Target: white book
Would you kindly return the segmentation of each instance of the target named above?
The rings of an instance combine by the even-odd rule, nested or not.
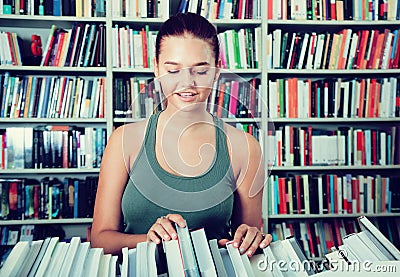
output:
[[[224,265],[220,251],[218,245],[217,239],[212,239],[208,241],[210,248],[211,252],[215,265],[217,271],[217,275],[220,277],[228,277],[227,272]]]
[[[117,267],[118,260],[118,256],[114,255],[113,255],[110,260],[109,273],[109,277],[116,277]]]
[[[314,31],[311,35],[310,40],[310,45],[308,49],[307,61],[305,69],[313,69],[313,66],[314,54],[317,42],[317,35]]]
[[[27,241],[20,241],[15,245],[11,251],[11,252],[4,263],[0,271],[0,276],[18,277],[17,273],[18,273],[24,263],[26,258],[30,251],[30,243]]]
[[[325,40],[325,34],[322,33],[317,35],[316,44],[316,48],[314,62],[313,69],[321,69],[322,56],[323,48]]]
[[[246,271],[247,275],[247,276],[251,277],[255,277],[255,275],[252,268],[249,258],[246,254],[244,254],[240,256],[244,267]]]
[[[65,256],[69,247],[69,244],[65,242],[59,242],[56,246],[54,253],[51,259],[45,274],[46,277],[59,276],[59,274],[60,270],[65,258]]]
[[[45,273],[52,257],[57,244],[59,243],[59,237],[52,237],[51,239],[44,255],[40,262],[40,264],[35,275],[32,274],[28,275],[34,277],[32,276],[39,277],[44,276]]]
[[[72,263],[71,269],[68,275],[69,277],[80,276],[82,275],[84,266],[85,266],[86,259],[88,255],[90,247],[90,242],[82,242],[84,243],[80,243],[77,250]]]
[[[142,38],[139,32],[138,31],[134,31],[133,34],[134,52],[134,66],[137,68],[143,68],[144,65],[143,60],[143,55]]]
[[[297,33],[293,32],[291,41],[290,42],[290,47],[289,56],[287,61],[287,65],[283,65],[283,68],[290,69],[290,64],[293,53],[294,45],[296,38],[296,34]],[[289,44],[289,41],[288,42]]]
[[[194,252],[194,249],[191,241],[190,234],[188,227],[181,227],[177,224],[175,224],[175,227],[177,232],[180,249],[183,261],[185,273],[188,276],[200,276],[198,267],[197,266],[196,260]]]
[[[240,254],[238,249],[233,247],[233,244],[230,242],[229,241],[226,245],[227,251],[228,249],[229,256],[231,260],[236,276],[244,277],[248,277],[248,274],[244,265]]]
[[[100,262],[101,258],[104,254],[104,252],[103,248],[91,248],[85,261],[85,265],[83,271],[82,276],[97,276],[99,269]],[[122,273],[121,276],[122,277]]]
[[[166,255],[167,264],[168,270],[168,276],[171,277],[184,277],[185,275],[182,258],[180,252],[179,245],[177,240],[171,240],[167,241],[163,241],[164,250]]]
[[[359,237],[357,233],[353,233],[348,235],[343,238],[343,244],[350,248],[358,260],[362,262],[366,261],[370,261],[374,262],[379,260],[375,253],[366,245],[363,242]]]
[[[300,53],[298,65],[298,69],[302,69],[303,67],[304,60],[305,58],[305,54],[307,49],[309,37],[310,37],[309,33],[305,33],[303,40],[303,42]]]
[[[60,277],[68,277],[70,273],[74,259],[74,258],[77,253],[78,249],[80,245],[80,237],[72,237],[70,242],[68,250],[65,256],[64,262],[60,271]]]
[[[204,228],[199,228],[201,229],[194,230],[190,232],[190,237],[191,235],[193,245],[197,260],[198,265],[201,275],[205,277],[212,276],[217,276],[216,270],[212,258]]]
[[[30,246],[29,253],[28,252],[27,257],[22,265],[19,270],[16,276],[28,276],[29,272],[33,265],[38,255],[43,244],[44,240],[38,240],[30,242]]]
[[[246,38],[245,31],[244,29],[240,29],[238,32],[238,36],[240,59],[241,65],[243,69],[247,69],[248,68],[246,54]]]
[[[148,273],[147,260],[147,242],[140,242],[142,243],[138,243],[136,249],[136,276],[143,276],[147,274]],[[129,265],[132,265],[131,260],[129,256]],[[130,272],[130,267],[129,270]]]
[[[109,277],[110,273],[110,263],[112,255],[110,254],[104,254],[106,255],[102,255],[100,259],[99,268],[97,277]]]

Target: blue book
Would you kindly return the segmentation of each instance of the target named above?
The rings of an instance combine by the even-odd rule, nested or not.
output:
[[[10,0],[3,0],[3,14],[12,14],[12,1]]]
[[[391,151],[392,149],[392,137],[389,133],[387,136],[387,140],[386,147],[387,145],[386,156],[386,164],[389,165],[391,164],[391,159],[392,155]]]
[[[34,76],[32,79],[32,85],[30,97],[29,102],[28,118],[31,118],[33,113],[35,102],[34,103],[36,93],[38,93],[37,90],[37,78],[39,77]]]
[[[217,19],[218,18],[219,19],[223,19],[224,17],[225,1],[226,0],[220,0],[218,15]]]
[[[185,13],[189,10],[188,9],[189,0],[181,0],[178,7],[178,11],[176,12],[181,13]]]
[[[79,184],[79,180],[74,180],[74,203],[73,218],[78,218],[78,198]]]
[[[53,0],[53,16],[62,16],[62,5],[61,0]]]
[[[83,66],[86,67],[88,66],[90,55],[94,55],[95,53],[94,54],[95,49],[93,49],[92,44],[93,46],[96,30],[97,25],[93,24],[91,26],[90,33],[88,39],[88,44],[86,48],[86,52],[84,57]]]
[[[274,213],[276,214],[280,213],[278,212],[278,208],[280,201],[278,187],[278,179],[279,178],[275,177],[274,184],[274,196],[275,200],[274,203],[275,201]]]
[[[52,82],[53,77],[46,77],[45,80],[46,81],[45,88],[44,98],[43,100],[41,113],[38,113],[38,116],[42,118],[46,118],[47,116],[47,109],[49,98],[50,91],[50,87]]]

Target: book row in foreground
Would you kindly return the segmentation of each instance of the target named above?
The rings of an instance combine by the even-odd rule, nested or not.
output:
[[[366,261],[370,267],[377,263],[385,266],[385,271],[392,272],[400,268],[400,252],[366,217],[362,216],[358,218],[362,231],[351,234],[343,238],[343,244],[332,248],[330,253],[325,256],[327,260],[320,264],[307,260],[297,240],[293,237],[272,242],[269,246],[261,250],[250,258],[245,254],[241,255],[238,249],[229,241],[224,248],[219,248],[216,239],[208,240],[204,228],[191,230],[177,226],[178,239],[167,241],[157,245],[151,242],[143,242],[138,244],[136,248],[130,249],[126,247],[122,249],[122,260],[118,262],[118,257],[110,254],[105,254],[103,248],[90,248],[90,242],[81,242],[80,237],[73,237],[70,242],[59,241],[58,236],[34,241],[20,241],[12,250],[0,271],[0,276],[119,276],[123,277],[144,276],[233,276],[243,277],[264,276],[330,276],[335,270],[338,275],[353,269],[356,265],[365,267],[360,270],[369,271],[365,268]]]

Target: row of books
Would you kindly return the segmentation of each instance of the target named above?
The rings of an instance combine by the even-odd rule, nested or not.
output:
[[[217,0],[213,1],[201,0],[180,0],[177,12],[190,12],[199,14],[208,19],[261,19],[261,0]]]
[[[236,30],[231,29],[218,34],[220,45],[220,53],[221,67],[228,69],[242,69],[259,68],[261,64],[261,27],[257,27],[252,29],[248,28]]]
[[[111,6],[112,16],[116,18],[120,17],[135,18],[168,18],[170,9],[169,4],[170,0],[123,0],[116,1],[112,1]]]
[[[399,68],[399,62],[400,58],[399,49],[400,41],[398,38],[399,29],[393,30],[387,29],[381,30],[375,29],[371,30],[367,29],[361,30],[344,29],[336,33],[332,32],[285,32],[280,29],[276,29],[267,35],[267,43],[268,47],[267,60],[267,67],[272,68],[297,69],[388,69]]]
[[[271,175],[267,181],[268,191],[268,210],[270,215],[283,214],[358,214],[369,213],[367,214],[395,213],[400,212],[400,188],[398,185],[400,178],[396,176],[386,177],[380,175],[372,176],[346,174],[342,176],[335,174],[311,175],[303,174],[301,175],[291,175],[286,177],[282,177],[275,175]]]
[[[260,135],[261,130],[257,123],[236,123],[235,125],[239,130],[243,130],[245,132],[250,134],[258,140],[260,140],[261,133]]]
[[[153,60],[155,53],[155,42],[158,31],[150,31],[148,24],[139,30],[134,30],[128,25],[121,27],[117,24],[115,24],[112,30],[112,36],[113,48],[112,55],[113,67],[120,68],[154,68]]]
[[[41,126],[37,127],[10,127],[0,130],[0,169],[20,169],[33,168],[37,169],[44,168],[99,168],[106,143],[106,130],[103,128],[96,128],[90,127],[80,128],[72,126]]]
[[[70,218],[92,218],[96,193],[97,189],[98,177],[92,177],[88,176],[83,179],[65,177],[62,181],[57,178],[46,177],[39,180],[23,178],[13,179],[0,179],[1,196],[1,202],[0,219],[5,220],[51,219]]]
[[[261,83],[259,78],[251,78],[250,80],[246,80],[238,78],[226,78],[222,77],[217,82],[208,100],[208,108],[209,112],[220,118],[249,118],[260,117],[262,106],[260,94],[260,85]]]
[[[147,118],[157,110],[161,110],[163,106],[163,96],[159,82],[155,79],[151,78],[144,78],[133,77],[129,78],[114,78],[114,115],[118,118],[135,118],[133,119]]]
[[[46,77],[40,76],[11,76],[9,72],[0,75],[0,86],[1,90],[0,99],[1,107],[0,118],[103,118],[105,110],[104,100],[105,94],[105,78],[91,77],[70,77],[50,76]]]
[[[106,13],[106,0],[47,0],[43,1],[27,0],[3,0],[0,4],[0,15],[5,14],[28,15],[36,15],[65,16],[88,17],[105,17]]]
[[[46,45],[43,50],[43,55],[41,63],[41,66],[59,66],[82,67],[105,67],[105,48],[106,34],[104,24],[74,23],[72,29],[65,29],[52,25],[48,36]]]
[[[301,79],[295,78],[269,80],[268,89],[268,103],[269,115],[272,119],[277,118],[387,118],[400,117],[400,84],[400,80],[394,77],[377,79],[373,78],[361,79],[357,78],[349,80],[342,78],[316,79]]]
[[[3,65],[11,65],[20,66],[23,64],[23,60],[21,56],[20,46],[21,42],[21,40],[16,33],[12,32],[5,32],[1,31],[0,34],[0,66]]]
[[[395,165],[400,163],[399,134],[399,128],[394,126],[385,130],[381,129],[372,129],[348,127],[343,127],[333,130],[313,128],[312,126],[306,127],[296,127],[287,125],[276,130],[273,135],[272,131],[268,133],[267,141],[271,148],[270,153],[269,162],[276,166],[305,166],[352,165],[359,166],[366,165],[370,166],[375,165]]]
[[[390,0],[384,3],[378,0],[368,0],[370,1],[354,0],[349,1],[339,0],[328,1],[322,0],[314,0],[310,1],[302,0],[290,1],[268,0],[267,19],[280,20],[364,20],[368,21],[383,20],[400,20],[400,12],[399,8],[400,4],[399,0]]]
[[[228,242],[224,248],[219,248],[216,239],[208,239],[204,229],[190,230],[186,228],[177,227],[178,238],[157,245],[152,242],[140,242],[134,249],[122,248],[122,260],[119,264],[117,255],[105,254],[104,249],[91,247],[90,242],[81,242],[80,237],[74,237],[68,242],[63,241],[56,237],[49,237],[45,239],[32,241],[21,241],[16,244],[6,259],[0,273],[5,276],[119,276],[123,277],[140,276],[209,276],[232,277],[275,276],[333,276],[316,273],[323,271],[329,272],[329,269],[305,265],[311,265],[301,248],[298,239],[291,237],[274,242],[250,258],[246,255],[241,255],[238,249],[233,246],[232,242]],[[400,259],[400,252],[366,217],[360,217],[359,221],[363,232],[353,233],[354,238],[344,237],[343,241],[347,248],[352,250],[351,262],[369,260],[374,261],[396,261]],[[358,242],[363,244],[357,246],[352,242],[355,238],[359,238]],[[368,249],[368,255],[361,253],[364,249]],[[297,263],[297,267],[290,267]],[[301,269],[295,270],[302,265]]]
[[[347,237],[365,230],[363,225],[358,226],[353,219],[333,219],[331,220],[311,220],[306,222],[298,221],[290,221],[272,224],[271,233],[273,237],[273,241],[282,240],[288,237],[294,236],[300,243],[301,247],[308,259],[320,258],[331,252],[331,248],[338,247],[344,243]],[[400,223],[399,219],[388,220],[384,219],[379,220],[375,219],[365,223],[368,227],[377,236],[384,236],[387,247],[391,249],[400,247],[399,232]],[[398,260],[399,258],[397,251],[393,251],[385,260]],[[372,254],[369,258],[372,261],[376,260]],[[367,217],[361,216],[359,219]],[[375,245],[376,241],[371,244]]]

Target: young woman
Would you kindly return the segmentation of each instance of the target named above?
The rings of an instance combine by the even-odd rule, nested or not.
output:
[[[263,234],[260,230],[262,189],[264,180],[264,169],[260,146],[252,136],[229,125],[207,112],[205,103],[211,92],[213,84],[219,78],[219,46],[216,31],[213,25],[199,15],[189,13],[173,16],[161,26],[156,40],[155,75],[161,86],[168,102],[166,107],[163,111],[153,115],[147,120],[122,126],[116,129],[109,139],[102,161],[95,205],[91,238],[93,247],[103,247],[106,253],[118,254],[122,247],[135,248],[137,243],[148,240],[159,244],[163,240],[176,239],[175,223],[183,227],[187,224],[190,229],[204,227],[208,239],[217,238],[222,246],[231,239],[241,252],[251,256],[257,248],[268,246],[272,236]]]

